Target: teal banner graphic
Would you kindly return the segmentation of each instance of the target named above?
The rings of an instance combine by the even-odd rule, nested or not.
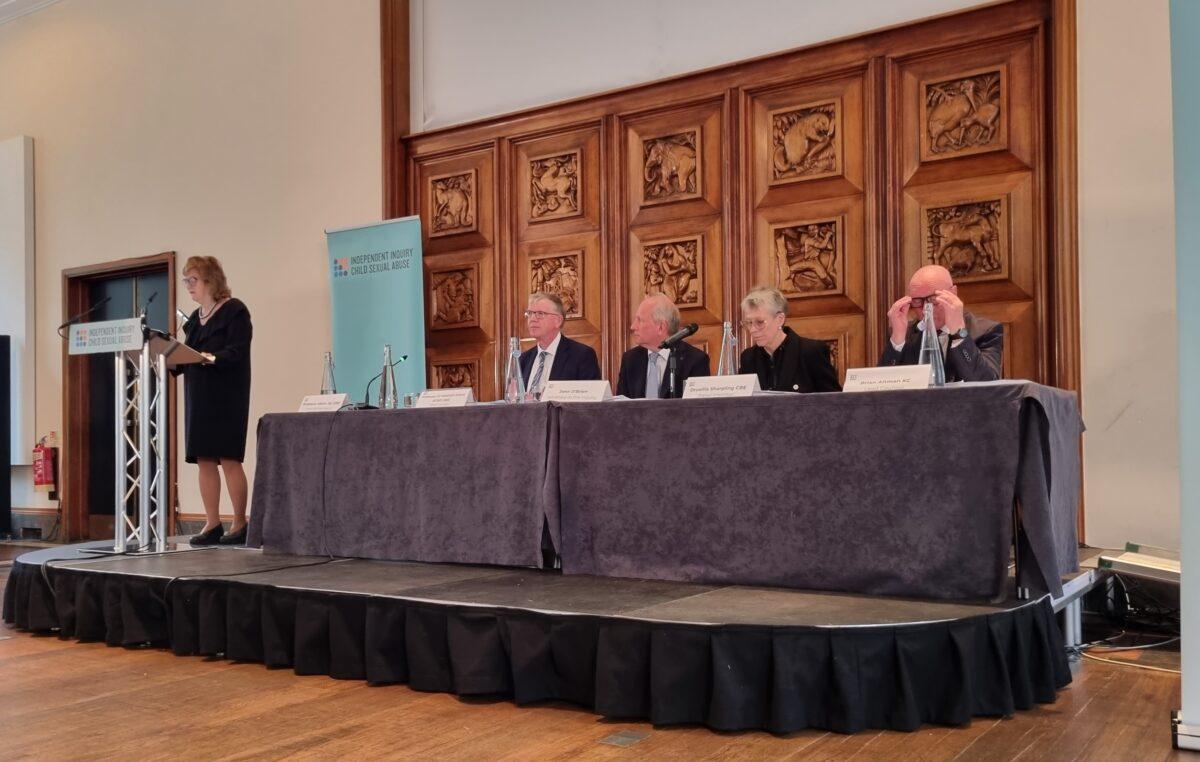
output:
[[[383,369],[384,344],[391,344],[393,362],[407,354],[407,360],[396,365],[394,371],[399,393],[416,392],[425,389],[424,302],[420,219],[414,216],[358,227],[326,231],[331,289],[333,350],[337,391],[349,393],[351,401],[362,402],[368,382]],[[377,379],[371,386],[369,402],[377,405],[378,383]]]

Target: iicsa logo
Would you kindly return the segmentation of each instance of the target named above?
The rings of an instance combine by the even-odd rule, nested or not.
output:
[[[75,342],[76,348],[82,348],[86,347],[88,338],[88,331],[84,328],[77,329]]]
[[[340,258],[333,261],[333,276],[336,278],[347,277],[349,274],[349,262],[348,258]]]

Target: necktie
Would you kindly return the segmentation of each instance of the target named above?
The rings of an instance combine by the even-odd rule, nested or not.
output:
[[[645,398],[650,399],[659,397],[660,378],[658,370],[658,363],[661,359],[660,355],[656,352],[650,352],[648,358]]]
[[[539,354],[538,364],[528,389],[529,393],[535,393],[539,391],[539,384],[544,371],[545,359],[549,353],[542,349]]]

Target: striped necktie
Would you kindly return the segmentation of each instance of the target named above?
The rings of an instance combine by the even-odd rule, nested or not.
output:
[[[538,364],[529,386],[528,391],[535,394],[539,391],[539,386],[544,370],[546,357],[550,354],[545,350],[540,350],[538,360]]]
[[[662,357],[656,352],[649,352],[647,369],[645,398],[650,399],[659,398],[661,381],[658,370],[658,364]]]

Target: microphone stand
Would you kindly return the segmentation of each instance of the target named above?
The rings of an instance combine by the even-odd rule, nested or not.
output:
[[[668,364],[668,370],[669,386],[666,397],[668,399],[675,398],[676,394],[678,354],[678,342],[672,344],[669,351]]]

